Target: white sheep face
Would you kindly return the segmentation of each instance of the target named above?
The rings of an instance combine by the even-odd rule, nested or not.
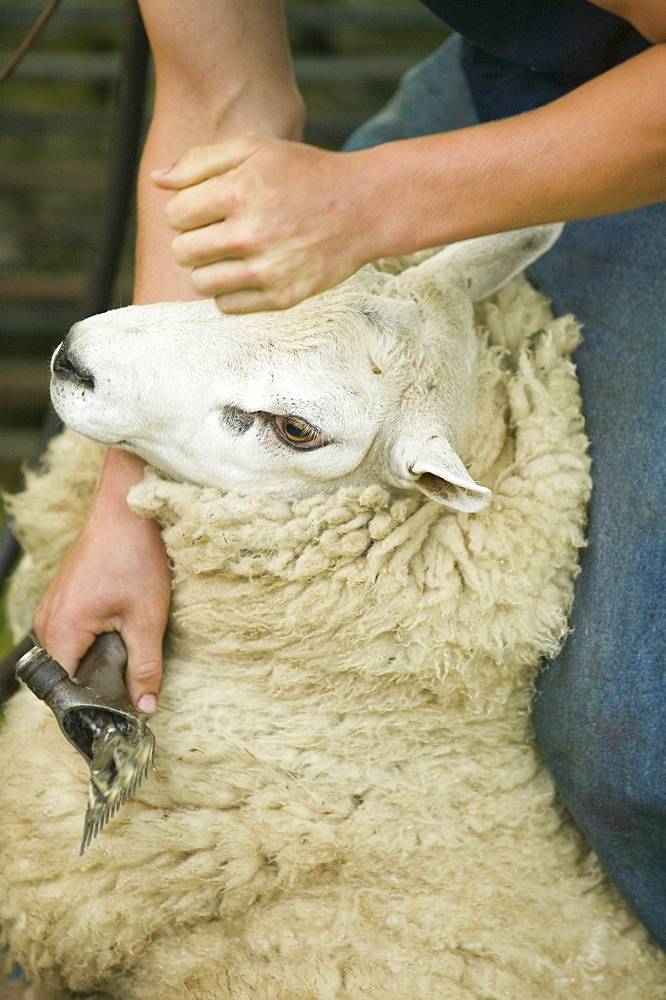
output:
[[[549,247],[559,233],[559,227],[542,227],[457,244],[394,277],[368,265],[341,285],[283,312],[224,317],[211,300],[125,307],[76,323],[53,357],[52,400],[63,421],[83,435],[134,452],[175,478],[243,493],[257,489],[289,499],[344,486],[381,482],[394,489],[416,489],[458,510],[478,510],[489,502],[490,492],[472,481],[458,455],[473,417],[476,340],[472,320],[472,299],[489,294]]]

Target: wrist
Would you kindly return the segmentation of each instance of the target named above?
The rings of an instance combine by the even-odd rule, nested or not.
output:
[[[435,136],[394,141],[361,151],[358,155],[362,157],[358,190],[364,192],[364,204],[359,210],[366,232],[374,245],[374,257],[401,255],[476,235],[466,230],[473,227],[471,212],[450,157],[455,153],[455,139],[451,145],[447,133]],[[425,139],[434,139],[438,148],[428,148]]]
[[[132,513],[126,502],[127,491],[142,480],[146,464],[142,459],[130,453],[114,448],[108,448],[93,500],[92,511],[108,513],[113,511],[127,513]],[[131,514],[134,518],[139,516]]]
[[[332,155],[345,157],[344,185],[344,214],[349,224],[349,231],[355,233],[360,259],[359,265],[384,257],[407,253],[414,249],[421,249],[427,245],[420,241],[420,234],[413,224],[413,209],[408,198],[409,172],[401,158],[388,148],[397,144],[391,143],[352,152]],[[414,247],[403,249],[404,242],[414,242]]]
[[[191,90],[179,101],[176,91],[163,88],[156,99],[155,112],[140,164],[138,183],[138,217],[135,264],[134,304],[143,304],[162,301],[184,301],[200,298],[191,281],[190,270],[176,263],[170,251],[174,233],[167,225],[164,214],[172,192],[158,189],[149,177],[153,170],[170,166],[192,147],[214,145],[218,142],[250,133],[260,136],[297,140],[301,139],[305,118],[304,103],[295,85],[277,88],[275,93],[261,96],[246,89],[235,101],[229,92],[221,99],[215,94],[215,103],[193,105]]]
[[[522,143],[514,141],[515,124],[497,122],[444,133],[387,143],[368,150],[364,171],[372,227],[381,250],[379,256],[399,255],[510,229],[556,220],[558,216],[549,214],[533,195],[534,182],[515,162]]]
[[[253,77],[249,79],[238,79],[216,88],[208,86],[199,91],[190,86],[184,87],[179,80],[157,88],[152,120],[144,156],[170,148],[173,161],[193,146],[210,145],[250,133],[269,138],[279,138],[301,141],[306,114],[304,101],[293,78],[272,85],[272,81]],[[151,166],[166,166],[162,161]]]

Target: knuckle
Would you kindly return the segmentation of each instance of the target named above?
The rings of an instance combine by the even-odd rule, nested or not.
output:
[[[182,211],[182,200],[178,193],[168,201],[165,207],[165,217],[168,224],[171,228],[180,228],[183,222]]]
[[[143,687],[156,689],[161,679],[162,673],[161,661],[157,660],[146,660],[130,664],[129,670],[134,684]]]
[[[225,248],[231,253],[237,256],[245,257],[251,253],[255,246],[253,234],[247,227],[232,226],[226,224]]]
[[[71,638],[74,623],[65,616],[59,615],[54,617],[52,616],[39,624],[35,620],[35,626],[37,627],[42,639],[42,643],[46,649],[57,648]]]
[[[266,226],[262,224],[263,220],[259,218],[253,221],[248,225],[246,235],[246,241],[252,248],[254,252],[261,251],[265,252],[271,248],[279,238],[279,234],[274,231],[270,226]],[[270,264],[269,260],[265,258],[263,263]]]
[[[257,277],[260,283],[264,287],[273,287],[282,275],[280,267],[270,260],[259,261],[256,269],[257,273]]]
[[[243,160],[253,153],[257,147],[257,138],[246,134],[237,136],[233,141],[233,152],[238,159]]]
[[[238,209],[242,202],[242,194],[238,185],[230,186],[225,176],[212,178],[206,184],[205,196],[215,212],[221,219]]]
[[[142,622],[145,629],[154,632],[161,639],[165,630],[168,618],[168,606],[157,605],[156,606],[147,608],[142,615]]]
[[[196,255],[192,246],[191,241],[186,234],[180,234],[174,238],[171,244],[172,253],[176,261],[183,265],[194,264]]]
[[[191,280],[196,290],[203,294],[208,296],[216,294],[220,288],[219,280],[217,280],[213,269],[209,267],[202,267],[200,268],[194,268],[191,273]]]
[[[270,308],[276,310],[282,310],[290,308],[299,302],[299,296],[293,287],[288,286],[284,288],[271,290],[268,297],[270,302]]]
[[[182,155],[178,161],[179,165],[185,165],[196,164],[207,157],[208,147],[201,145],[198,145],[191,147]]]
[[[139,612],[135,611],[132,617],[131,623],[132,629],[146,636],[160,640],[164,632],[168,616],[168,604],[157,600],[150,602],[146,602]]]
[[[263,270],[260,262],[253,260],[249,260],[245,262],[241,277],[243,283],[249,286],[259,285],[263,285]]]

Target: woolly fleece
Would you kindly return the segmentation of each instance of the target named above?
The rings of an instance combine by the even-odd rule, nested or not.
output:
[[[0,923],[13,960],[51,986],[126,1000],[657,1000],[666,997],[665,960],[604,878],[594,857],[557,803],[550,779],[534,751],[528,711],[539,658],[554,653],[565,633],[591,481],[577,383],[569,356],[579,337],[571,318],[552,319],[543,299],[521,278],[479,307],[481,349],[479,415],[468,458],[471,475],[494,490],[492,506],[475,516],[458,515],[420,497],[391,497],[383,488],[349,489],[292,503],[170,482],[152,469],[130,495],[133,508],[159,520],[174,571],[174,593],[160,710],[154,720],[157,770],[81,859],[77,856],[86,798],[87,770],[61,736],[49,711],[25,690],[9,702],[0,749]],[[26,555],[14,581],[9,607],[17,639],[28,628],[33,608],[85,517],[103,449],[67,431],[52,444],[44,469],[10,505]]]

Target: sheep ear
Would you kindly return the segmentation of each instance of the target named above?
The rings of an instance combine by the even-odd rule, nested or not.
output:
[[[470,477],[461,460],[443,435],[434,435],[426,440],[418,440],[411,436],[401,436],[394,447],[391,459],[391,468],[397,484],[403,488],[418,489],[430,499],[456,510],[471,513],[481,510],[489,504],[492,497],[490,490],[475,483]]]
[[[426,278],[440,285],[442,276],[453,271],[458,273],[471,299],[475,301],[491,294],[545,253],[555,242],[562,232],[563,224],[552,224],[518,230],[462,241],[448,246],[431,258],[404,273],[405,278]]]

